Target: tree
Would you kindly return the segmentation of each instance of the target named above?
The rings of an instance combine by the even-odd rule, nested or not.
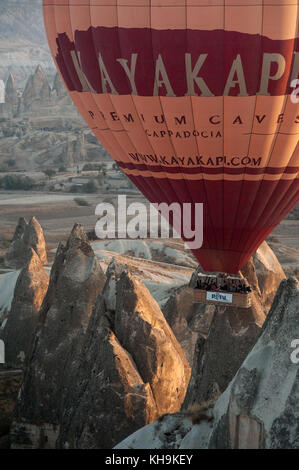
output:
[[[97,188],[95,183],[93,179],[92,179],[87,182],[89,183],[84,184],[82,188],[84,192],[91,193],[95,193]]]
[[[52,169],[47,169],[42,172],[49,178],[50,181],[51,177],[52,177],[56,175],[56,171]]]
[[[13,159],[9,159],[5,161],[5,162],[9,168],[15,167],[16,163],[17,162]]]
[[[0,178],[0,188],[7,190],[30,190],[34,184],[34,180],[28,177],[16,175],[5,175],[4,177]]]

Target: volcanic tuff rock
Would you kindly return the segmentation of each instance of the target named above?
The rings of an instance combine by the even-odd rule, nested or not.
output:
[[[9,76],[6,83],[5,92],[5,102],[10,104],[14,106],[17,105],[19,100],[18,97],[16,89],[15,84],[14,78],[12,74],[9,74]]]
[[[298,406],[299,386],[299,372],[298,363],[294,363],[290,354],[295,353],[292,344],[293,340],[299,337],[298,313],[299,309],[299,285],[295,277],[282,281],[262,330],[262,334],[244,362],[228,388],[218,401],[215,407],[215,422],[209,445],[210,448],[265,448],[269,449],[288,448],[299,448],[299,410]],[[296,356],[298,361],[298,351]]]
[[[51,89],[47,78],[43,67],[39,65],[27,81],[24,91],[20,97],[16,96],[13,75],[9,76],[6,87],[7,98],[5,103],[0,103],[0,166],[9,169],[7,162],[13,160],[14,170],[22,169],[27,171],[33,169],[47,168],[54,165],[56,170],[61,166],[70,166],[77,162],[88,161],[105,161],[108,157],[107,153],[91,133],[70,98],[65,87],[62,82],[57,72]],[[1,7],[2,0],[0,0],[0,23],[1,21]],[[1,63],[0,65],[0,79],[1,77]],[[0,57],[1,55],[1,43],[0,45]]]
[[[69,95],[68,94],[65,86],[62,81],[58,72],[57,72],[54,79],[53,86],[53,91],[57,92],[56,93],[57,98],[59,98],[60,99],[65,97]]]
[[[299,283],[293,278],[281,282],[271,309],[263,326],[261,335],[228,387],[215,403],[201,403],[179,413],[168,415],[148,425],[129,436],[114,448],[119,449],[204,449],[209,448],[218,449],[227,448],[262,449],[299,448],[299,416],[298,399],[299,393],[298,344],[292,346],[292,341],[299,336],[298,312],[299,308]]]
[[[48,264],[46,249],[46,245],[42,228],[35,217],[32,218],[29,223],[22,217],[21,217],[18,222],[12,242],[5,256],[4,261],[5,266],[14,269],[19,269],[24,267],[27,263],[31,256],[30,247],[34,250],[39,257],[42,264]]]
[[[55,67],[53,63],[47,42],[43,20],[42,7],[42,0],[0,0],[0,22],[1,26],[0,35],[0,54],[1,58],[0,67],[0,79],[6,80],[9,72],[12,72],[16,78],[17,86],[22,87],[27,76],[32,73],[38,64],[42,64],[44,69],[49,73],[54,76],[55,72]]]
[[[25,360],[28,356],[38,320],[38,313],[48,288],[49,280],[49,276],[46,272],[37,254],[32,248],[28,248],[29,254],[28,253],[29,260],[27,264],[21,271],[17,280],[10,312],[3,330],[0,329],[0,338],[4,340],[6,356],[6,364],[11,367],[20,367],[24,365]]]
[[[109,448],[132,432],[165,413],[179,410],[187,388],[190,372],[184,353],[174,336],[159,307],[143,284],[126,272],[126,266],[112,262],[107,271],[108,278],[103,291],[103,275],[99,264],[80,226],[75,226],[66,247],[60,244],[51,272],[49,287],[40,312],[40,325],[36,334],[16,409],[16,417],[11,434],[13,448],[39,447],[44,448],[62,447],[67,448]]]
[[[143,284],[125,271],[120,274],[124,267],[112,262],[107,272],[108,276],[106,285],[92,315],[80,358],[78,358],[78,388],[72,387],[64,408],[65,410],[58,445],[67,448],[110,448],[117,442],[140,427],[152,421],[163,413],[178,411],[182,403],[190,376],[190,371],[184,353],[164,318],[160,308]]]
[[[21,102],[21,109],[25,109],[27,111],[32,106],[38,106],[42,103],[47,102],[50,98],[51,93],[51,89],[48,82],[45,74],[41,66],[38,66],[35,71],[30,77],[23,92]]]
[[[0,449],[8,449],[10,446],[10,435],[9,437],[10,427],[12,422],[13,412],[19,389],[22,378],[22,370],[10,370],[0,367]]]
[[[12,74],[9,74],[7,81],[6,81],[4,93],[5,93],[5,99],[4,103],[0,103],[0,117],[3,118],[8,119],[13,117],[16,113],[18,109],[19,100],[15,86],[14,78]]]
[[[40,325],[35,336],[27,366],[16,412],[16,420],[13,430],[13,447],[54,447],[58,433],[61,409],[65,397],[69,388],[76,386],[76,377],[72,365],[73,361],[81,347],[93,306],[105,283],[105,276],[81,226],[76,223],[66,245],[60,244],[51,270],[49,287],[40,311]]]
[[[258,283],[258,287],[261,294],[261,301],[264,307],[266,315],[270,309],[278,288],[281,282],[286,276],[276,256],[265,240],[252,257],[252,261]],[[245,278],[248,265],[248,263],[242,271]],[[249,275],[247,275],[249,280],[250,282]]]
[[[257,339],[279,284],[286,277],[276,257],[265,241],[243,269],[241,274],[247,279],[252,288],[252,306],[248,309],[199,304],[194,304],[188,287],[182,287],[171,297],[163,309],[166,318],[185,351],[191,365],[194,356],[191,379],[185,401],[184,406],[189,406],[194,402],[209,399],[214,390],[224,391]],[[192,277],[189,285],[193,287],[199,268]]]
[[[198,303],[194,304],[192,295],[190,295],[190,289],[184,285],[174,292],[166,303],[162,310],[167,321],[171,327],[179,342],[184,350],[189,363],[192,366],[193,357],[196,344],[199,336],[207,337],[210,325],[216,309],[215,305],[207,305]]]
[[[241,364],[256,341],[260,333],[265,317],[263,308],[255,293],[252,293],[252,306],[247,309],[243,309],[235,307],[217,307],[210,327],[207,339],[199,335],[195,350],[191,378],[184,404],[184,408],[211,398],[215,395],[215,390],[223,392],[237,371]]]

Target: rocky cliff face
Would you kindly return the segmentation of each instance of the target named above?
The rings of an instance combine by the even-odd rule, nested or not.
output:
[[[104,275],[81,227],[76,225],[66,246],[60,245],[51,272],[49,287],[40,311],[40,325],[34,340],[16,410],[16,417],[12,432],[13,448],[52,448],[56,446],[66,448],[109,448],[130,433],[157,418],[162,414],[179,410],[185,395],[190,376],[190,370],[184,353],[167,323],[158,305],[143,284],[125,271],[126,267],[112,262],[107,272],[107,280],[103,291]]]
[[[9,169],[7,161],[14,160],[14,169],[36,169],[47,168],[53,165],[57,169],[60,165],[68,166],[85,161],[104,161],[107,157],[107,153],[102,147],[87,127],[79,113],[74,106],[58,74],[55,77],[51,89],[43,67],[39,66],[26,82],[23,93],[18,97],[15,85],[15,80],[12,74],[9,75],[6,86],[6,103],[0,103],[0,119],[2,119],[0,130],[0,166]]]
[[[258,295],[264,308],[265,314],[269,312],[271,306],[279,285],[284,278],[285,280],[285,274],[282,267],[273,251],[269,246],[265,240],[242,270],[242,274],[248,281]]]
[[[272,307],[264,324],[261,336],[244,362],[228,388],[218,401],[214,411],[215,422],[210,440],[209,448],[249,448],[253,449],[266,448],[270,449],[287,448],[299,448],[299,435],[298,431],[299,415],[298,405],[299,387],[299,377],[298,358],[292,345],[293,341],[299,338],[299,325],[298,321],[299,301],[299,285],[297,280],[291,278],[282,282],[273,303]],[[294,356],[292,361],[292,352]]]
[[[10,74],[7,80],[5,90],[5,102],[10,104],[13,106],[14,106],[18,105],[18,101],[19,101],[15,85],[15,81],[13,76],[14,75]]]
[[[46,249],[46,245],[42,228],[35,217],[32,218],[28,224],[25,219],[21,217],[18,222],[12,242],[5,256],[4,261],[5,266],[14,269],[19,269],[24,267],[30,259],[31,255],[30,249],[32,248],[38,256],[42,264],[48,264]]]
[[[51,272],[49,287],[40,311],[40,325],[33,342],[31,355],[29,358],[19,401],[17,405],[17,418],[13,432],[13,442],[15,447],[54,447],[58,433],[58,426],[62,404],[69,387],[76,386],[76,375],[73,375],[72,362],[80,349],[86,330],[91,312],[97,297],[103,288],[105,277],[98,261],[81,226],[76,223],[65,247],[62,243],[58,249]]]
[[[42,8],[42,0],[0,0],[0,22],[1,26],[0,37],[0,54],[1,58],[0,69],[0,78],[6,80],[9,73],[13,73],[17,80],[17,86],[23,86],[26,78],[29,74],[33,73],[38,64],[42,64],[43,68],[54,76],[55,69],[47,43],[43,21]]]
[[[142,283],[133,278],[131,274],[122,271],[123,267],[115,265],[109,268],[106,286],[92,316],[79,362],[78,387],[69,395],[66,405],[58,445],[67,448],[110,448],[123,437],[155,419],[164,413],[178,410],[182,403],[190,376],[190,370],[182,350],[165,320],[159,307]]]
[[[192,295],[190,295],[190,289],[186,286],[181,287],[172,294],[163,308],[163,314],[168,322],[185,352],[190,365],[192,365],[194,355],[195,347],[199,337],[207,337],[212,319],[215,313],[216,308],[214,305],[194,304]]]
[[[293,343],[295,338],[299,338],[298,314],[299,306],[299,283],[293,278],[281,282],[271,309],[262,328],[261,335],[228,387],[215,403],[206,403],[175,414],[169,415],[139,430],[117,445],[116,449],[224,449],[299,449],[298,424],[299,420],[298,399],[299,392],[298,343]]]
[[[68,94],[65,86],[62,81],[58,72],[57,72],[54,78],[53,87],[53,91],[55,91],[57,99],[61,100],[62,99],[69,96],[68,95]]]
[[[9,449],[10,445],[10,428],[12,421],[13,412],[22,378],[22,370],[11,370],[1,369],[0,365],[0,449]]]
[[[49,101],[51,93],[51,89],[43,69],[40,65],[39,65],[31,76],[27,82],[26,86],[22,95],[21,102],[21,111],[28,110],[32,107],[38,107],[42,104],[46,104]]]
[[[263,307],[254,293],[252,296],[252,306],[247,309],[221,307],[217,307],[206,339],[201,336],[198,339],[195,350],[192,371],[192,375],[184,404],[185,408],[212,398],[218,393],[224,391],[259,336],[265,317]]]
[[[256,341],[277,289],[280,283],[286,277],[276,257],[265,241],[242,271],[242,275],[247,279],[252,288],[252,306],[248,309],[199,304],[193,304],[191,290],[184,286],[170,298],[163,311],[166,318],[185,350],[188,358],[192,365],[192,375],[185,401],[184,406],[189,407],[194,403],[210,399],[216,392],[223,392]],[[196,276],[192,276],[190,284],[192,288]]]
[[[10,367],[23,367],[26,359],[30,350],[38,319],[38,314],[48,288],[49,280],[49,276],[46,272],[40,259],[33,249],[29,247],[28,262],[19,275],[16,284],[11,309],[3,330],[0,329],[0,338],[4,340],[6,355],[6,364]]]
[[[10,73],[6,82],[5,87],[5,99],[4,103],[0,103],[0,117],[5,119],[12,118],[16,113],[18,109],[19,100],[16,89],[13,75]]]

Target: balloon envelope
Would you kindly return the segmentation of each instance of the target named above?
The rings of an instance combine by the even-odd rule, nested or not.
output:
[[[44,0],[44,19],[51,52],[65,84],[75,104],[98,139],[133,182],[152,203],[186,203],[203,202],[204,206],[203,247],[193,251],[203,268],[209,271],[237,272],[273,229],[298,201],[299,135],[299,100],[295,90],[299,72],[299,45],[298,38],[299,4],[283,0],[248,0],[244,3],[237,0],[223,2],[202,0],[69,0]]]

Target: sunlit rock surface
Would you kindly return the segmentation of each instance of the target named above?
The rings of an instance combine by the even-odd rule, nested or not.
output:
[[[187,387],[190,375],[190,370],[184,353],[164,318],[158,305],[144,285],[130,274],[122,270],[126,268],[114,263],[107,269],[108,280],[92,316],[78,365],[78,387],[70,393],[66,403],[58,446],[66,448],[110,448],[123,438],[166,412],[174,412],[180,409]]]
[[[4,263],[6,267],[14,269],[19,269],[24,267],[28,262],[31,256],[30,248],[32,248],[39,257],[42,264],[45,265],[48,263],[46,248],[46,244],[42,228],[36,218],[32,217],[28,224],[22,216],[18,222],[13,239],[4,259]]]
[[[225,391],[215,402],[211,401],[208,410],[200,411],[200,407],[205,408],[204,402],[175,414],[171,414],[137,431],[116,445],[115,449],[220,449],[224,448],[243,449],[299,449],[299,412],[298,407],[299,385],[298,352],[292,344],[293,338],[299,338],[298,312],[299,308],[299,285],[295,278],[282,281],[267,318],[262,327],[261,335]]]
[[[24,380],[17,405],[15,422],[12,435],[13,447],[54,447],[58,433],[61,408],[64,398],[70,387],[76,385],[76,376],[72,367],[73,359],[81,348],[82,342],[86,331],[93,306],[105,283],[105,276],[81,226],[76,224],[65,246],[60,243],[51,272],[49,287],[40,311],[40,325],[33,342],[31,356],[29,357]]]
[[[19,274],[16,284],[10,311],[4,326],[0,331],[0,338],[5,342],[5,361],[8,366],[13,367],[23,367],[26,359],[29,353],[38,321],[38,314],[48,288],[49,280],[49,276],[45,270],[43,265],[35,251],[31,248],[28,248],[28,252],[29,261]]]

